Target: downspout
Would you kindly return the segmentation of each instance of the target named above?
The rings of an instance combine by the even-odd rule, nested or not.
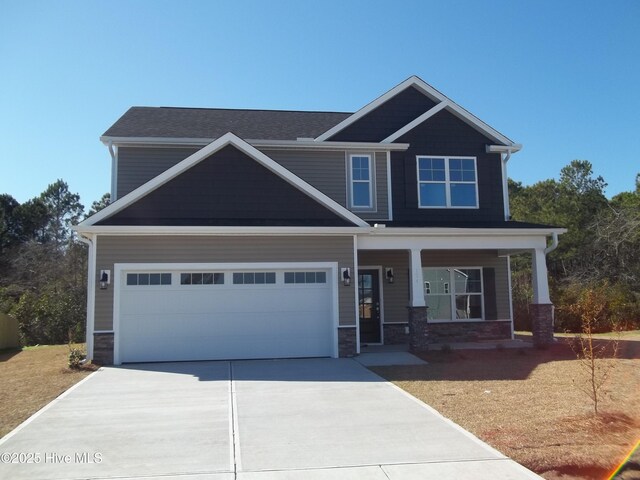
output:
[[[109,140],[107,144],[108,149],[111,157],[112,163],[111,176],[112,180],[111,183],[110,202],[113,203],[117,198],[116,186],[117,178],[117,171],[118,167],[117,163],[117,155],[114,149],[112,140]]]
[[[545,255],[549,254],[550,253],[555,250],[558,246],[558,235],[555,231],[552,234],[552,241],[551,245],[544,250]]]
[[[93,359],[93,344],[94,320],[95,298],[95,285],[96,247],[93,236],[85,237],[81,234],[76,237],[88,246],[87,285],[87,303],[86,326],[86,352],[87,350],[86,360],[89,361]]]
[[[512,149],[508,149],[505,156],[502,160],[502,167],[503,189],[503,197],[504,207],[505,221],[509,221],[511,217],[510,212],[509,199],[508,190],[507,165],[512,153]]]

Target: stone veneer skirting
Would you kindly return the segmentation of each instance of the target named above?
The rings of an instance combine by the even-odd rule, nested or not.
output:
[[[507,340],[511,339],[511,321],[497,321],[489,320],[480,322],[463,322],[459,321],[447,323],[428,323],[428,343],[450,343],[473,342],[488,340]]]
[[[405,331],[408,327],[408,322],[403,324],[383,324],[384,340],[384,345],[396,345],[405,344],[409,343],[409,334]]]
[[[101,365],[112,365],[114,360],[114,333],[94,333],[94,338],[93,357],[92,362]]]
[[[339,357],[351,357],[355,356],[357,352],[357,348],[356,327],[349,327],[345,328],[338,328]]]

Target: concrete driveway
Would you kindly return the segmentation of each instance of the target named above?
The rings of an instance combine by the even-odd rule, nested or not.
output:
[[[390,384],[351,359],[310,359],[230,362],[195,362],[134,365],[118,368],[103,368],[83,381],[0,441],[0,478],[25,479],[136,478],[178,480],[357,479],[383,480],[439,478],[506,479],[541,478],[495,451],[414,398]]]

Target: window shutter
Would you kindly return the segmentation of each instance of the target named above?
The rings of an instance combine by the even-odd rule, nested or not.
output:
[[[495,279],[495,268],[483,267],[484,309],[485,320],[497,320],[496,284]]]

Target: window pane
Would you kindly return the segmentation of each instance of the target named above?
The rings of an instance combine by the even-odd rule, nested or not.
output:
[[[476,184],[461,184],[451,183],[451,206],[466,206],[473,207],[477,206],[476,201]]]
[[[455,299],[456,309],[456,319],[482,319],[481,296],[479,295],[456,295]]]
[[[428,307],[428,318],[436,320],[452,320],[451,307],[451,295],[428,295],[425,300]]]
[[[352,157],[352,180],[370,180],[369,161],[368,157]]]
[[[479,269],[460,269],[454,271],[455,281],[455,289],[456,293],[482,293],[481,284],[481,274]]]
[[[304,283],[305,281],[305,273],[303,272],[295,272],[295,283]]]
[[[243,284],[243,274],[241,273],[233,273],[233,284]]]
[[[436,158],[437,159],[425,158],[419,158],[419,177],[420,181],[445,181],[446,178],[445,173],[445,166],[444,159]]]
[[[155,274],[150,274],[150,285],[160,285],[160,274],[158,273],[153,273]]]
[[[202,284],[209,285],[213,284],[213,273],[206,273],[202,274]]]
[[[222,273],[214,273],[214,284],[218,285],[220,284],[224,284],[224,274]]]
[[[284,276],[284,280],[285,284],[290,284],[295,283],[294,273],[292,272],[285,272]]]
[[[180,281],[181,285],[190,285],[191,283],[191,274],[189,273],[181,273],[181,277]]]
[[[267,272],[266,275],[266,283],[269,284],[275,284],[276,282],[276,276],[275,272]]]
[[[316,272],[316,283],[326,283],[326,272]]]
[[[432,294],[446,294],[450,292],[448,287],[450,280],[450,274],[448,269],[423,269],[423,279],[425,283],[428,283]]]
[[[370,191],[369,186],[371,185],[367,182],[354,182],[352,190],[353,190],[353,206],[367,207],[371,205],[370,198]]]
[[[306,272],[305,275],[305,283],[315,283],[315,272]]]
[[[201,285],[203,282],[203,274],[201,273],[193,273],[192,276],[192,284],[197,285]]]
[[[161,276],[161,284],[164,285],[171,285],[171,274],[169,273],[162,273]]]
[[[137,274],[133,273],[134,274],[131,273],[127,274],[127,285],[137,285],[138,283],[138,278]]]
[[[420,206],[433,206],[442,207],[446,206],[445,184],[441,184],[437,183],[433,184],[429,183],[422,183],[420,186]]]
[[[253,272],[248,272],[250,273],[244,273],[243,278],[243,283],[246,284],[254,284],[255,278],[254,279],[255,276]]]
[[[264,284],[265,282],[265,273],[263,272],[259,272],[255,273],[255,283],[258,284]]]
[[[138,274],[138,284],[141,285],[149,285],[149,274]]]

